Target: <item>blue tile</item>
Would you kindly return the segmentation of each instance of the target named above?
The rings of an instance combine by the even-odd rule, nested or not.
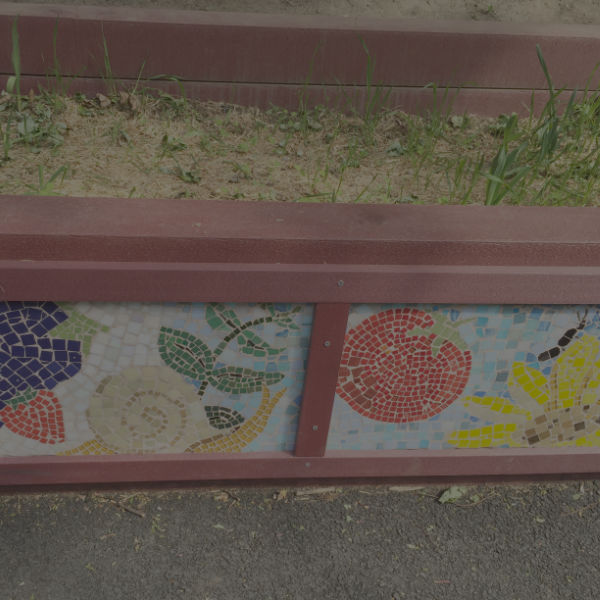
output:
[[[45,331],[49,331],[58,325],[57,321],[53,318],[54,317],[49,316],[42,320],[40,324],[47,330]]]
[[[41,337],[47,334],[47,331],[44,326],[40,323],[30,328],[33,334],[34,333],[36,336]]]
[[[18,369],[22,365],[22,361],[12,358],[11,359],[7,361],[6,366],[7,367],[13,371]]]
[[[20,343],[20,341],[19,336],[14,333],[10,333],[4,336],[4,342],[10,345],[15,345]]]
[[[39,348],[34,346],[30,347],[24,348],[25,352],[25,356],[28,358],[38,358],[40,353]]]
[[[72,377],[80,371],[81,366],[82,365],[73,363],[68,365],[64,368],[64,372],[68,377]]]
[[[16,334],[23,334],[28,332],[28,328],[24,322],[20,321],[18,322],[13,324],[12,329]]]
[[[25,348],[21,346],[13,346],[11,349],[11,355],[16,358],[24,358],[26,354],[25,352]]]
[[[26,333],[21,336],[21,344],[25,345],[26,346],[31,346],[36,344],[36,338],[30,333]]]
[[[9,381],[11,385],[16,386],[21,385],[19,384],[23,383],[23,379],[16,374],[14,374],[8,378],[8,382]]]
[[[45,380],[46,389],[51,390],[58,384],[58,382],[67,379],[64,376],[60,377],[60,374],[57,374],[56,378],[49,378]]]

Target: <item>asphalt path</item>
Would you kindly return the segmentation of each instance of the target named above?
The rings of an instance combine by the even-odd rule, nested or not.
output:
[[[513,600],[594,599],[598,598],[600,538],[600,482],[587,481],[545,485],[454,488],[369,487],[310,489],[263,488],[158,492],[82,493],[0,496],[0,596],[1,600],[164,599],[223,600],[250,599],[388,599],[476,599]]]

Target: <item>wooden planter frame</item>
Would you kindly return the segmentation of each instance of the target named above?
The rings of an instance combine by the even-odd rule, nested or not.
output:
[[[0,196],[0,300],[72,301],[291,302],[315,303],[315,313],[295,451],[225,455],[182,455],[0,458],[0,486],[135,484],[236,480],[363,478],[457,478],[592,476],[600,473],[600,449],[524,449],[342,452],[325,450],[340,358],[351,303],[364,303],[595,304],[600,298],[600,213],[597,209],[485,207],[318,205],[147,199],[51,198]],[[146,75],[181,75],[185,91],[192,96],[247,104],[297,106],[300,91],[312,102],[324,101],[328,93],[350,88],[358,104],[373,91],[364,84],[364,41],[377,62],[376,79],[392,89],[391,102],[405,109],[431,106],[432,90],[422,88],[429,82],[455,89],[473,80],[478,86],[460,91],[453,108],[491,114],[515,110],[528,103],[531,89],[543,90],[545,84],[534,50],[540,42],[558,85],[574,88],[589,77],[600,57],[600,32],[588,27],[535,28],[490,24],[457,24],[202,13],[0,4],[0,41],[10,44],[10,29],[17,13],[22,54],[22,91],[39,84],[52,85],[53,31],[56,23],[56,50],[62,77],[74,91],[104,91],[106,83],[97,73],[105,36],[115,79],[133,84],[144,61]],[[0,86],[11,72],[10,51],[0,50]],[[177,92],[176,83],[153,81],[154,85]]]
[[[414,113],[433,108],[496,116],[502,112],[528,112],[534,89],[536,110],[547,101],[547,85],[536,54],[536,44],[540,44],[557,89],[595,89],[599,78],[596,68],[600,60],[600,28],[589,25],[536,26],[487,22],[446,22],[413,20],[269,15],[82,6],[0,3],[0,87],[13,72],[11,60],[11,27],[17,17],[21,54],[21,88],[24,92],[42,86],[93,94],[110,89],[113,84],[159,88],[178,95],[183,89],[188,96],[267,108],[272,105],[298,109],[301,100],[307,105],[322,103],[348,109],[360,107],[374,95],[377,84],[390,93],[389,105]],[[367,56],[365,47],[375,63],[372,81],[367,86]],[[110,72],[106,68],[105,58],[109,58]]]
[[[182,455],[0,458],[0,483],[5,486],[196,481],[239,479],[406,478],[589,475],[600,473],[600,449],[500,449],[488,450],[325,452],[339,364],[350,304],[363,302],[593,304],[600,298],[600,212],[592,208],[556,208],[333,205],[167,200],[6,197],[0,198],[0,297],[5,300],[310,302],[316,305],[295,451],[228,455]]]

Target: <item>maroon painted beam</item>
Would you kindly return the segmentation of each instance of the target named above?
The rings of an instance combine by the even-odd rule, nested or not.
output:
[[[600,476],[600,449],[508,449],[427,451],[378,451],[362,452],[330,451],[323,457],[296,457],[284,452],[273,453],[141,455],[118,455],[95,457],[62,457],[40,456],[12,458],[0,458],[0,487],[83,484],[172,482],[203,481],[297,479],[407,478],[414,479],[421,478],[452,477],[463,480],[470,478],[486,477],[553,476],[569,472],[588,477]]]
[[[503,267],[380,265],[332,265],[189,263],[132,263],[28,261],[0,261],[0,300],[37,301],[41,300],[74,301],[208,302],[439,303],[464,304],[598,304],[600,299],[600,267]]]
[[[0,259],[5,260],[212,263],[380,265],[517,266],[585,267],[600,266],[600,211],[596,208],[517,207],[317,204],[187,200],[37,197],[33,196],[0,196]],[[337,297],[328,301],[343,301]]]
[[[343,348],[350,306],[349,304],[317,304],[315,307],[306,374],[304,383],[303,396],[294,452],[298,457],[321,456],[325,453],[338,376],[339,366]],[[344,282],[338,281],[338,285]]]
[[[596,88],[595,67],[600,58],[600,33],[595,26],[576,25],[550,26],[480,22],[446,22],[388,19],[267,15],[164,10],[120,7],[97,7],[0,3],[0,84],[14,71],[11,62],[11,26],[18,16],[23,89],[54,86],[53,75],[58,70],[71,91],[106,92],[106,80],[164,88],[167,84],[149,80],[160,75],[177,76],[191,97],[267,107],[273,104],[297,108],[300,93],[305,94],[307,103],[347,107],[361,107],[372,90],[366,87],[367,57],[363,42],[375,64],[374,82],[391,89],[390,105],[416,113],[432,108],[437,101],[437,109],[491,115],[513,111],[524,113],[529,109],[530,91],[548,88],[534,49],[540,43],[557,88],[573,89]],[[422,88],[432,83],[444,90],[461,92],[453,101],[438,105],[444,93]],[[545,101],[545,95],[535,97],[538,109]],[[170,84],[171,91],[180,93],[178,86]],[[348,92],[340,86],[357,86]],[[69,77],[82,78],[73,83]]]
[[[331,205],[171,200],[55,198],[0,196],[0,298],[14,300],[165,301],[277,301],[341,303],[374,302],[523,303],[598,303],[600,296],[600,211],[594,208],[552,208],[528,207]]]
[[[53,33],[56,25],[56,52],[63,75],[99,76],[104,70],[104,39],[109,50],[111,70],[115,77],[137,78],[143,66],[143,76],[166,74],[197,81],[290,83],[303,84],[310,76],[310,83],[343,84],[364,84],[367,60],[362,41],[376,62],[375,78],[386,85],[423,86],[433,82],[443,86],[472,86],[494,88],[546,88],[546,83],[535,53],[535,44],[541,45],[557,87],[582,87],[600,59],[600,31],[594,26],[549,26],[480,22],[444,22],[389,19],[268,15],[105,7],[37,5],[2,3],[0,7],[0,39],[5,48],[0,53],[0,72],[10,72],[10,30],[14,17],[19,15],[23,74],[46,75],[53,69]]]

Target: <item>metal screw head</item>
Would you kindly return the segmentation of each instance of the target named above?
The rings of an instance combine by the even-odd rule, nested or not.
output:
[[[344,281],[339,279],[337,283],[338,287],[342,287],[344,285]]]
[[[307,468],[311,466],[311,463],[310,462],[306,462],[305,464],[305,468],[306,466]]]
[[[326,340],[323,345],[325,346],[323,347],[329,347],[331,346],[331,342],[328,340]]]
[[[312,428],[313,431],[318,431],[318,425],[313,425]]]

